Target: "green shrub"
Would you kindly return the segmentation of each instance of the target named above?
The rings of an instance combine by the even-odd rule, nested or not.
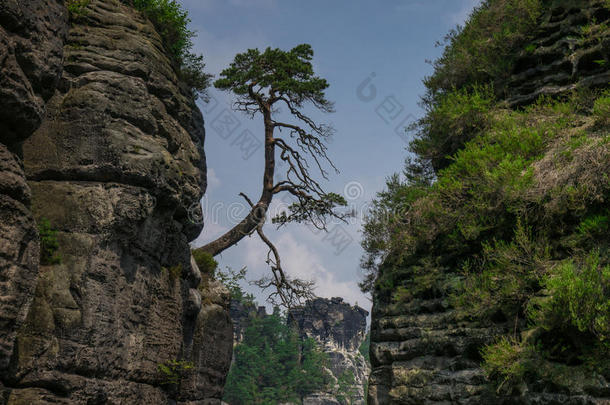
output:
[[[41,218],[38,222],[38,229],[40,240],[40,265],[52,265],[61,263],[61,257],[58,252],[59,248],[59,244],[57,240],[57,235],[58,231],[52,228],[49,220],[45,218]]]
[[[475,86],[471,88],[454,89],[439,97],[434,104],[428,105],[426,115],[411,128],[418,130],[418,136],[410,145],[411,150],[423,159],[430,160],[433,167],[437,171],[447,166],[450,162],[450,156],[463,147],[466,142],[470,140],[481,131],[489,127],[490,109],[493,104],[493,92],[490,86]]]
[[[131,0],[133,6],[151,20],[160,34],[167,49],[173,57],[176,64],[179,77],[191,90],[195,97],[200,96],[207,97],[206,91],[209,85],[211,75],[204,73],[203,56],[192,53],[193,39],[196,34],[187,28],[190,21],[188,14],[176,0]]]
[[[599,251],[595,251],[579,262],[569,260],[561,264],[556,271],[545,279],[545,284],[551,298],[541,302],[539,309],[533,311],[533,317],[548,330],[564,330],[571,326],[575,327],[582,333],[593,335],[600,341],[608,341],[610,337],[610,266],[601,266]]]
[[[526,346],[514,339],[507,337],[502,337],[495,343],[487,346],[482,350],[483,368],[489,380],[492,381],[497,388],[497,393],[511,394],[514,389],[526,378],[526,374],[532,371],[533,367],[531,359],[534,348]]]
[[[216,270],[218,266],[218,262],[214,259],[212,255],[206,252],[200,250],[194,249],[191,252],[196,263],[201,273],[211,278],[214,278]]]
[[[70,18],[75,20],[88,14],[87,8],[90,3],[90,0],[66,0],[66,6],[69,12]]]
[[[172,388],[179,386],[184,377],[195,368],[193,362],[184,361],[172,360],[158,365],[158,370],[162,378],[161,385],[172,386]]]
[[[444,42],[447,45],[441,57],[434,62],[434,73],[424,81],[428,90],[428,99],[434,99],[439,95],[467,85],[481,83],[502,82],[510,73],[518,50],[526,45],[533,36],[542,8],[542,0],[487,0],[474,10],[464,27],[459,27],[448,34]]]
[[[580,235],[587,238],[594,239],[605,236],[610,230],[610,218],[606,215],[597,214],[597,215],[588,216],[580,223],[578,227],[578,231]]]
[[[462,313],[478,319],[488,319],[502,313],[506,319],[514,319],[523,313],[529,302],[542,288],[541,280],[548,270],[550,253],[545,239],[534,240],[531,229],[524,226],[518,221],[512,242],[496,241],[490,243],[484,242],[479,266],[471,266],[468,261],[464,266],[462,288],[452,297],[455,305]]]
[[[596,122],[600,125],[610,125],[610,91],[605,91],[603,95],[596,100],[594,104],[593,110],[593,114],[596,118]]]

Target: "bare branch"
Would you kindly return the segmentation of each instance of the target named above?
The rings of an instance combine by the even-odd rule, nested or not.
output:
[[[272,271],[272,277],[266,276],[252,283],[263,290],[273,287],[274,291],[268,296],[268,301],[275,305],[280,304],[289,309],[295,306],[302,305],[304,301],[315,297],[313,290],[315,286],[315,282],[298,279],[290,279],[285,273],[281,265],[281,261],[279,253],[277,249],[264,233],[261,225],[256,230],[262,241],[268,246],[269,250],[266,262],[270,267]]]

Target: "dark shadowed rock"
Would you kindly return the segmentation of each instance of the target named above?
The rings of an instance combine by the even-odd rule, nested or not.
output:
[[[2,277],[0,281],[2,334],[0,339],[1,403],[138,404],[219,404],[232,350],[228,291],[215,281],[199,287],[201,275],[191,259],[189,243],[201,232],[201,223],[192,219],[205,189],[204,121],[190,93],[180,84],[155,27],[132,8],[116,0],[94,0],[87,6],[86,13],[68,26],[65,6],[59,1],[7,1],[0,4],[0,45],[8,51],[1,53],[2,79],[0,85],[2,142],[9,147],[0,147],[1,252],[0,262]],[[57,232],[61,263],[42,266],[36,283],[38,244],[34,219],[46,218]],[[169,385],[157,366],[176,361],[188,366],[178,387]],[[23,163],[9,154],[23,149]],[[26,208],[30,200],[32,216]]]
[[[63,46],[67,29],[67,14],[63,4],[54,0],[39,0],[19,1],[13,0],[0,3],[0,376],[4,373],[13,353],[16,333],[23,323],[33,297],[38,273],[39,247],[37,227],[30,209],[31,190],[25,179],[20,151],[22,142],[30,136],[39,126],[45,110],[45,102],[53,92],[61,74]]]

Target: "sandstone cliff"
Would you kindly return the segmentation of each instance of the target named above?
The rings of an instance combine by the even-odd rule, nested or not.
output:
[[[428,274],[414,275],[405,271],[392,287],[394,296],[376,290],[372,315],[371,355],[372,371],[369,383],[369,404],[610,404],[610,385],[608,379],[599,374],[592,378],[575,371],[560,383],[554,385],[541,380],[532,384],[523,384],[510,395],[497,395],[497,391],[489,388],[489,382],[481,366],[481,349],[501,335],[515,335],[519,326],[501,317],[490,324],[459,313],[452,304],[451,296],[456,278],[448,277],[444,285],[438,288],[427,285],[413,286],[419,280],[431,280],[433,269],[441,268],[444,274],[460,274],[460,265],[451,253],[458,248],[446,244],[437,246],[436,234],[442,228],[441,221],[422,216],[435,201],[430,199],[427,207],[415,206],[412,211],[423,211],[419,218],[416,213],[403,222],[418,221],[413,227],[422,226],[422,241],[414,241],[412,245],[413,268]],[[506,85],[505,104],[515,108],[534,102],[541,95],[567,95],[574,89],[607,87],[610,82],[610,45],[607,26],[610,16],[608,5],[598,1],[549,1],[541,3],[546,7],[538,21],[533,40],[523,45]],[[535,165],[533,182],[539,189],[530,191],[530,195],[540,192],[541,184],[558,189],[569,176],[574,176],[573,184],[582,184],[581,176],[588,172],[592,176],[596,175],[592,168],[598,161],[585,155],[579,163],[560,163],[552,146],[546,150],[542,163]],[[582,126],[581,132],[591,139],[605,133],[585,118],[574,126]],[[396,283],[418,291],[401,300],[396,298]],[[594,152],[600,161],[608,162],[607,148],[600,146]],[[464,255],[472,254],[474,243],[463,246]],[[607,198],[582,204],[607,204]],[[530,200],[531,208],[540,203],[541,196],[538,201]],[[429,258],[427,249],[437,254]],[[448,251],[448,260],[440,255]],[[599,359],[599,364],[607,363],[607,359]],[[554,236],[553,242],[559,241],[559,236]],[[570,169],[579,166],[578,172]]]
[[[318,298],[309,301],[302,307],[293,308],[288,314],[288,322],[296,326],[302,338],[313,338],[317,341],[328,356],[330,364],[330,371],[337,385],[343,380],[350,386],[342,387],[350,404],[365,404],[365,387],[367,383],[369,372],[369,366],[359,349],[366,336],[366,319],[368,312],[362,308],[345,303],[342,298],[335,297],[330,299]],[[343,403],[338,401],[336,393],[317,393],[304,399],[304,404],[315,405],[328,405]]]
[[[0,319],[2,323],[0,359],[1,403],[64,403],[68,404],[121,403],[164,403],[219,404],[232,350],[228,291],[215,282],[198,290],[202,276],[191,258],[189,244],[201,231],[199,201],[205,189],[204,121],[188,89],[182,87],[156,28],[129,5],[115,0],[92,0],[83,13],[69,22],[65,4],[56,0],[4,1],[0,7],[0,94],[1,165],[0,188],[2,241],[0,245]],[[39,245],[36,222],[47,221],[57,233],[58,261],[39,266]],[[180,384],[170,384],[157,367],[174,363],[194,366],[182,375]]]

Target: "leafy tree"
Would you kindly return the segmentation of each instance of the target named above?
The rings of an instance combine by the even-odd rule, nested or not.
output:
[[[351,370],[346,370],[339,376],[338,381],[338,385],[337,392],[336,396],[338,401],[344,404],[350,405],[354,400],[357,393],[354,385],[355,383],[355,376]]]
[[[253,318],[245,332],[243,341],[235,347],[235,359],[230,371],[225,388],[224,400],[234,405],[249,404],[275,404],[283,402],[298,402],[309,393],[323,389],[327,383],[324,371],[326,357],[318,348],[313,340],[300,341],[295,331],[287,325],[277,306],[272,315],[261,318]]]
[[[333,112],[333,104],[325,98],[328,81],[315,75],[312,65],[313,50],[310,45],[301,44],[288,51],[268,48],[262,52],[257,49],[250,49],[244,53],[237,54],[229,67],[223,70],[214,84],[216,88],[233,93],[237,98],[233,107],[251,117],[261,116],[264,126],[263,136],[265,163],[260,197],[255,203],[243,193],[239,193],[252,208],[244,219],[219,238],[199,248],[215,256],[234,245],[247,235],[256,232],[269,248],[267,259],[273,274],[256,282],[262,288],[275,288],[269,299],[273,302],[289,306],[311,297],[313,284],[308,281],[288,278],[281,265],[279,252],[262,231],[267,211],[274,196],[280,193],[288,193],[296,200],[288,210],[272,220],[279,226],[292,222],[308,222],[320,229],[325,229],[329,217],[344,219],[345,214],[338,213],[335,208],[346,205],[345,199],[338,194],[326,192],[310,172],[310,166],[316,167],[325,180],[328,174],[324,163],[337,170],[327,155],[326,141],[333,133],[332,127],[317,123],[303,111],[308,104],[323,112]],[[276,164],[277,156],[286,166],[285,179],[277,181]],[[280,107],[286,108],[288,120],[278,120]]]
[[[366,335],[365,339],[362,343],[359,348],[359,351],[365,359],[368,364],[370,364],[370,350],[371,334],[369,330]]]

